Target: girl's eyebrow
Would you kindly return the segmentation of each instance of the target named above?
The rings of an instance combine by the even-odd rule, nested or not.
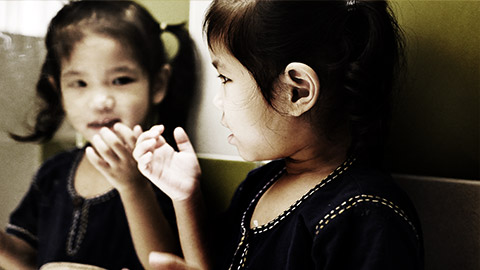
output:
[[[142,75],[145,71],[138,66],[126,65],[122,65],[120,66],[115,66],[107,70],[106,71],[105,76],[128,76],[137,77]]]
[[[78,76],[82,74],[82,72],[74,70],[68,70],[66,71],[61,73],[61,77],[69,77]]]
[[[218,69],[218,68],[220,64],[218,60],[214,60],[213,59],[212,64],[214,67],[214,68]]]
[[[139,73],[139,72],[138,68],[136,68],[128,66],[124,65],[126,66],[119,66],[112,68],[109,71],[108,69],[108,73],[126,72],[129,73]]]
[[[212,62],[212,64],[217,71],[219,70],[224,71],[228,71],[228,68],[218,59],[214,59]]]

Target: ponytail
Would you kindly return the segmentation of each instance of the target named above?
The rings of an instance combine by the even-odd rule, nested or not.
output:
[[[346,65],[345,73],[344,88],[349,101],[347,110],[353,136],[353,141],[351,151],[358,154],[365,154],[371,157],[381,157],[390,126],[391,111],[395,80],[404,65],[403,48],[404,48],[402,32],[395,19],[392,12],[386,2],[366,1],[347,1],[347,11],[350,15],[346,23],[346,27],[351,34],[347,39],[352,49]]]
[[[178,47],[176,55],[170,60],[171,70],[171,74],[168,85],[167,93],[165,99],[159,105],[156,111],[159,117],[159,123],[165,126],[164,136],[171,145],[176,145],[173,140],[173,130],[177,127],[186,127],[188,117],[197,88],[197,82],[198,78],[196,62],[196,52],[194,44],[184,23],[173,25],[161,25],[163,32],[170,32],[178,39]]]

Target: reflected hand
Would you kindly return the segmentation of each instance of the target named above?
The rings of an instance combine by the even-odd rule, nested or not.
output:
[[[131,188],[141,182],[142,177],[137,168],[136,162],[132,155],[132,152],[135,146],[136,140],[141,132],[141,128],[137,126],[133,130],[121,123],[116,123],[112,129],[102,128],[99,133],[94,136],[91,142],[92,146],[86,147],[86,157],[97,170],[119,191]]]
[[[155,252],[151,252],[149,258],[149,262],[152,269],[159,270],[198,270],[198,268],[195,268],[191,266],[187,265],[187,263],[181,258],[172,254],[166,253]]]
[[[161,135],[164,130],[164,126],[154,126],[149,130],[141,134],[138,139],[133,154],[134,158],[137,159],[139,171],[151,181],[174,201],[181,201],[190,198],[197,190],[199,185],[198,180],[201,173],[199,164],[196,155],[187,135],[181,127],[174,130],[174,136],[179,152],[175,151],[165,140]]]

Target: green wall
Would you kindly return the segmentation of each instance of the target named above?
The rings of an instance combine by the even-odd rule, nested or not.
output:
[[[393,5],[400,23],[406,34],[407,42],[408,68],[404,88],[399,94],[394,115],[389,156],[393,172],[470,179],[480,179],[480,136],[479,132],[480,80],[480,1],[396,1]]]
[[[159,23],[175,24],[187,22],[186,26],[188,29],[189,10],[190,0],[135,0],[149,10],[152,15],[156,18]],[[177,42],[173,35],[167,33],[161,37],[164,39],[167,52],[170,56],[174,55],[176,50]]]
[[[174,23],[178,23],[188,21],[189,15],[189,10],[190,0],[135,0],[149,10],[152,15],[160,22]]]

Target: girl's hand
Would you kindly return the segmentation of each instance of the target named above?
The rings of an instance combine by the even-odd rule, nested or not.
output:
[[[149,258],[149,262],[152,269],[163,270],[195,270],[198,268],[194,268],[186,264],[186,262],[181,258],[172,254],[166,253],[155,252],[151,252]]]
[[[93,166],[120,192],[125,189],[129,189],[140,183],[143,178],[137,168],[136,162],[132,155],[132,152],[135,146],[136,140],[141,132],[141,128],[137,125],[133,130],[121,123],[116,123],[112,129],[102,128],[98,134],[94,136],[91,142],[92,147],[86,147],[86,156]]]
[[[198,161],[192,145],[189,140],[187,135],[181,127],[174,130],[174,136],[179,152],[175,151],[165,140],[161,135],[164,130],[164,126],[154,126],[149,130],[140,135],[137,141],[133,154],[138,163],[138,170],[151,181],[174,201],[181,201],[190,198],[197,190],[199,185],[198,180],[201,173]]]

